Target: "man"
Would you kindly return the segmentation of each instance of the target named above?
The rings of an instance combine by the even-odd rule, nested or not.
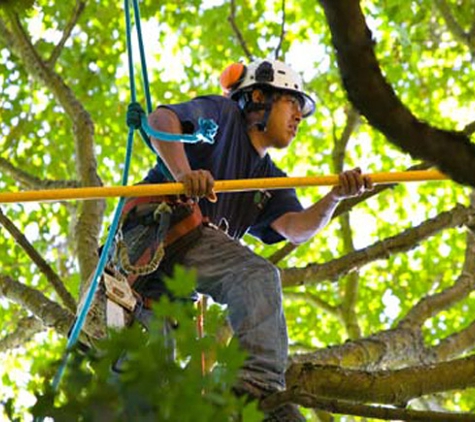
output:
[[[342,173],[339,185],[335,187],[317,203],[306,210],[301,206],[292,188],[267,192],[223,193],[214,201],[213,180],[271,177],[285,177],[285,173],[276,167],[267,152],[270,148],[287,148],[296,135],[302,119],[314,112],[315,102],[304,92],[300,76],[284,63],[274,60],[254,61],[246,67],[241,64],[232,65],[223,74],[221,80],[223,86],[228,92],[228,96],[202,96],[182,104],[162,106],[149,115],[149,126],[158,131],[176,133],[192,133],[198,126],[198,118],[212,119],[219,125],[214,144],[181,144],[152,139],[152,143],[170,173],[176,181],[184,183],[187,195],[192,198],[202,198],[199,202],[202,214],[211,222],[202,229],[201,237],[192,244],[178,260],[183,266],[197,268],[197,291],[212,297],[215,302],[227,305],[230,324],[241,345],[249,354],[236,389],[239,393],[260,399],[271,393],[285,388],[284,372],[286,368],[288,343],[285,320],[282,308],[282,296],[279,272],[274,266],[238,242],[247,231],[267,243],[275,243],[286,239],[295,244],[304,243],[326,225],[340,200],[360,194],[371,186],[371,181],[362,175],[358,169]],[[265,421],[304,421],[303,417],[293,405],[285,405],[268,415]],[[166,181],[159,165],[150,171],[145,180],[148,184]]]

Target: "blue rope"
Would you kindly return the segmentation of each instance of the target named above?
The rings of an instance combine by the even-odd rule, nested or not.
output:
[[[148,123],[147,117],[140,104],[136,102],[131,102],[128,107],[126,120],[128,126],[136,129],[143,130],[147,136],[151,136],[160,140],[170,142],[174,142],[195,143],[200,142],[213,143],[218,127],[216,123],[210,119],[199,118],[198,123],[198,129],[192,134],[177,134],[159,131],[152,128]]]
[[[147,118],[141,107],[136,101],[136,91],[131,36],[131,26],[129,0],[124,0],[125,19],[126,29],[131,102],[127,115],[128,134],[124,167],[122,178],[122,187],[127,185],[132,154],[134,131],[138,129],[149,148],[156,153],[150,141],[149,135],[164,141],[199,142],[213,143],[218,127],[213,120],[199,119],[199,129],[192,135],[166,133],[154,130],[148,124]],[[113,220],[99,258],[98,263],[89,286],[82,306],[71,330],[64,355],[52,384],[54,391],[57,390],[65,371],[70,353],[79,337],[96,292],[102,274],[107,263],[109,251],[113,243],[118,227],[124,204],[126,199],[121,197],[114,213]],[[133,0],[134,9],[142,67],[144,88],[147,101],[147,107],[149,114],[152,109],[143,43],[140,24],[140,14],[137,0]],[[42,421],[44,418],[36,418],[35,421]],[[157,156],[159,163],[161,159]]]
[[[146,98],[147,114],[150,114],[152,111],[152,104],[150,92],[149,83],[145,53],[141,27],[141,21],[139,5],[137,0],[133,0],[134,13],[135,17],[135,22],[137,30],[137,34],[139,49],[141,63],[142,75],[145,97]]]
[[[82,308],[78,311],[78,315],[71,330],[63,358],[52,382],[52,387],[56,392],[64,374],[71,351],[73,347],[77,342],[89,311],[102,274],[107,263],[108,253],[112,245],[118,226],[125,201],[124,197],[121,197],[115,211],[112,223],[105,243],[102,249],[100,257],[84,300]],[[136,102],[136,91],[133,66],[133,57],[131,45],[130,28],[130,12],[128,0],[125,0],[125,13],[127,33],[127,43],[131,100]],[[135,128],[129,125],[129,129],[126,148],[126,154],[122,182],[123,187],[127,185],[132,154],[134,132]],[[44,418],[37,418],[36,421],[42,421]]]
[[[217,124],[213,120],[207,119],[199,118],[198,122],[199,128],[195,133],[190,135],[184,134],[175,134],[158,131],[149,126],[146,116],[142,116],[142,126],[147,134],[162,141],[173,142],[180,141],[184,143],[196,143],[201,141],[210,144],[214,143],[214,137],[218,128]]]

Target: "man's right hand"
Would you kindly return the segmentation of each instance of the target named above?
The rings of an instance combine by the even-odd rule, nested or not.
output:
[[[206,170],[194,170],[181,176],[177,178],[177,182],[183,183],[185,188],[185,194],[192,198],[198,198],[205,197],[212,202],[216,202],[217,198],[215,193],[213,189],[214,187],[214,179],[210,172]]]

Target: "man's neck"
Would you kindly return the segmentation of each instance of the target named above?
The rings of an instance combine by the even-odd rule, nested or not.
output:
[[[256,126],[249,128],[248,133],[249,137],[254,148],[261,158],[262,158],[266,155],[268,147],[267,140],[266,132],[260,131]]]

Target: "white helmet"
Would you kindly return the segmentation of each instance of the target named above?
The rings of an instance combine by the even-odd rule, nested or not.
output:
[[[226,95],[233,99],[238,100],[243,93],[251,91],[253,87],[262,86],[268,86],[280,90],[287,91],[299,94],[302,101],[302,113],[303,117],[307,117],[313,113],[315,109],[315,102],[303,89],[303,82],[301,76],[286,64],[277,60],[266,59],[252,62],[246,67],[241,63],[234,63],[227,67],[223,72],[220,78],[221,85]]]

